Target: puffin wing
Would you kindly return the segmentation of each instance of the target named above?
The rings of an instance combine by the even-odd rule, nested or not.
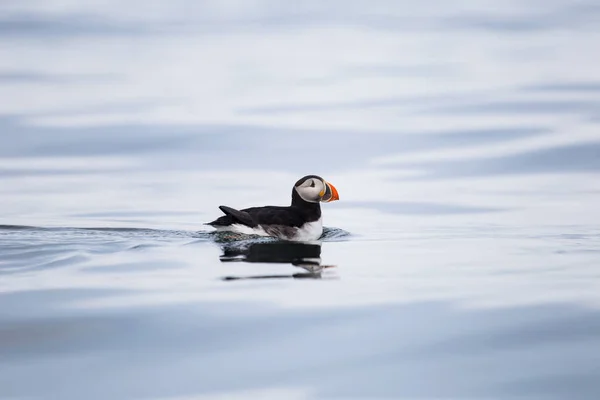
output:
[[[226,206],[220,206],[219,208],[225,215],[207,224],[214,226],[227,226],[235,224],[242,224],[253,228],[259,225],[279,225],[293,227],[297,227],[302,226],[305,222],[301,214],[292,207],[278,207],[274,206],[256,207],[239,210]]]
[[[248,213],[255,222],[260,225],[277,225],[293,227],[297,227],[302,226],[305,222],[301,214],[295,208],[291,207],[265,206],[263,207],[255,207],[242,210],[244,212]]]
[[[258,224],[248,212],[241,210],[237,210],[227,206],[221,206],[219,207],[222,212],[233,219],[233,223],[240,223],[247,226],[252,227],[256,227]]]

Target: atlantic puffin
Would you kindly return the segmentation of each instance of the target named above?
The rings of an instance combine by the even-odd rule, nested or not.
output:
[[[337,190],[333,185],[317,175],[307,175],[297,181],[293,187],[291,205],[287,207],[273,206],[255,207],[239,210],[223,205],[218,208],[226,215],[206,224],[213,226],[219,231],[226,231],[254,235],[269,236],[292,241],[313,241],[319,239],[323,232],[320,202],[329,202],[339,200],[339,196]]]

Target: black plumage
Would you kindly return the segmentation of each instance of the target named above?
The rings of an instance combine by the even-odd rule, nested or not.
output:
[[[319,203],[308,202],[302,199],[294,188],[292,191],[292,201],[290,206],[273,206],[255,207],[237,210],[227,206],[222,206],[218,207],[227,215],[225,215],[207,224],[216,227],[222,227],[234,224],[241,224],[253,228],[259,226],[269,226],[300,227],[309,222],[317,221],[321,216],[321,208]],[[300,180],[296,185],[303,183]]]

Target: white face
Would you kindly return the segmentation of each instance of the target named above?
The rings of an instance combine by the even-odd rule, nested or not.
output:
[[[295,187],[295,189],[298,193],[302,199],[308,202],[319,202],[324,194],[326,189],[325,184],[322,180],[315,178],[309,178],[300,185]]]

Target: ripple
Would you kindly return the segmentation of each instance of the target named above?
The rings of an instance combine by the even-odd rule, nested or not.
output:
[[[326,242],[331,242],[345,240],[352,235],[351,233],[340,228],[330,227],[325,227],[322,235],[320,239]]]

